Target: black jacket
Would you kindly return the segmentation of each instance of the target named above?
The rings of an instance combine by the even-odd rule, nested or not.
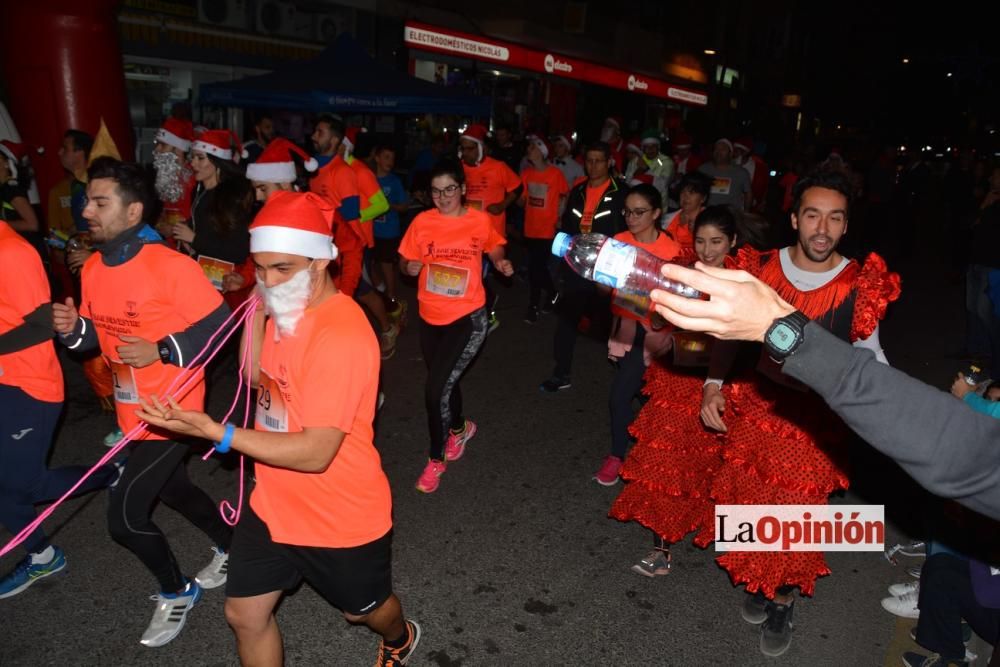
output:
[[[626,226],[622,213],[628,188],[623,181],[612,178],[609,182],[606,190],[594,214],[591,231],[611,237],[625,230]],[[571,188],[561,222],[561,231],[573,235],[581,233],[580,224],[585,209],[587,180]]]

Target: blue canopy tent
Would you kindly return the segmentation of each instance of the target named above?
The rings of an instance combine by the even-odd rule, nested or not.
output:
[[[343,33],[332,45],[312,59],[283,65],[269,73],[233,81],[204,84],[200,86],[200,103],[205,105],[244,108],[296,110],[317,113],[333,111],[348,113],[426,113],[449,114],[489,118],[491,107],[489,99],[414,78],[373,60],[355,40]]]

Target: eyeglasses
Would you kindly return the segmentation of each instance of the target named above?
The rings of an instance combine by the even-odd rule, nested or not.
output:
[[[441,189],[430,187],[430,194],[432,198],[453,197],[460,188],[458,184],[453,184]]]
[[[647,213],[653,210],[652,208],[641,208],[631,209],[625,208],[621,211],[624,218],[635,217],[642,217]]]

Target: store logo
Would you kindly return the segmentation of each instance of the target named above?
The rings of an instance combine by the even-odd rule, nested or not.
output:
[[[643,91],[648,89],[648,83],[638,78],[634,75],[630,75],[627,82],[627,86],[629,91],[638,90]]]
[[[552,54],[546,54],[544,61],[544,68],[547,73],[559,72],[566,73],[573,73],[573,68],[570,63],[557,60]]]
[[[878,505],[715,505],[716,531],[716,551],[884,551],[884,506]]]

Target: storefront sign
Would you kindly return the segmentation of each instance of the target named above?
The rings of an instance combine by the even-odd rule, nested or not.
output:
[[[539,51],[494,39],[471,35],[438,27],[411,22],[406,22],[403,41],[410,47],[426,51],[457,55],[493,63],[502,63],[514,68],[555,75],[580,81],[672,100],[698,106],[705,106],[709,102],[706,94],[678,87],[665,81],[549,52]]]

